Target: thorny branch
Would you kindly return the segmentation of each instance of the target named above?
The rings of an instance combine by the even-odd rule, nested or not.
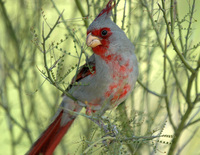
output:
[[[43,54],[44,64],[47,74],[47,76],[46,76],[48,80],[49,80],[51,84],[55,86],[55,87],[61,91],[66,95],[75,101],[77,101],[77,99],[75,98],[70,94],[58,85],[57,84],[53,79],[51,74],[51,70],[48,66],[47,64],[47,60],[46,55],[48,52],[46,49],[46,42],[50,36],[53,31],[60,22],[60,18],[62,17],[63,11],[59,16],[57,20],[51,29],[51,26],[50,29],[46,36],[45,35],[44,28],[44,24],[43,22],[42,29],[42,37],[43,43],[42,41]]]

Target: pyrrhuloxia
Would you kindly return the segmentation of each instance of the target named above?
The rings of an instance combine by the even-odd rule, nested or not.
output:
[[[87,37],[86,42],[87,46],[91,47],[94,53],[89,59],[85,66],[83,66],[76,77],[72,81],[72,83],[67,90],[79,101],[76,102],[66,96],[64,96],[56,117],[54,121],[50,125],[43,133],[37,141],[33,145],[27,154],[32,155],[40,154],[51,155],[56,147],[59,143],[75,119],[76,116],[72,115],[67,109],[77,112],[81,111],[82,107],[86,107],[88,112],[92,112],[101,110],[102,114],[107,110],[115,107],[125,100],[130,92],[132,92],[133,88],[138,76],[138,66],[136,57],[134,53],[134,47],[125,34],[115,23],[111,21],[110,17],[112,8],[116,5],[112,4],[114,0],[110,0],[105,8],[104,8],[87,29]],[[87,85],[73,85],[74,82],[80,82]]]

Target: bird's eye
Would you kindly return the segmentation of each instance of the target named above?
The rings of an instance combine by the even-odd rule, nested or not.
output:
[[[102,32],[101,30],[101,35],[104,36],[108,35],[107,34],[107,30],[103,30]]]

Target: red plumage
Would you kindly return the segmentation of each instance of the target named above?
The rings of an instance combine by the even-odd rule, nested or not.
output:
[[[43,132],[41,136],[33,145],[31,149],[27,154],[32,155],[37,155],[41,153],[44,155],[51,155],[56,147],[58,145],[62,138],[68,130],[72,123],[73,123],[74,119],[73,119],[66,124],[67,125],[62,126],[60,125],[62,116],[63,114],[63,110],[62,110],[55,120],[51,123],[49,127]]]
[[[57,115],[56,119],[51,124],[43,133],[39,139],[34,143],[30,150],[27,154],[32,155],[42,154],[45,155],[51,155],[63,137],[70,127],[76,117],[69,112],[69,111],[81,112],[82,107],[86,107],[87,114],[100,110],[102,115],[106,110],[111,109],[115,107],[125,100],[132,90],[137,79],[138,74],[138,70],[137,59],[134,53],[134,46],[129,40],[124,33],[115,23],[111,21],[110,17],[112,8],[115,6],[115,1],[113,5],[112,4],[113,0],[110,0],[107,5],[100,13],[90,25],[87,30],[87,37],[86,42],[87,46],[91,47],[94,54],[90,57],[85,65],[81,67],[77,75],[72,79],[72,83],[70,85],[67,89],[68,93],[78,100],[76,102],[65,95],[63,95],[63,99],[59,109]]]

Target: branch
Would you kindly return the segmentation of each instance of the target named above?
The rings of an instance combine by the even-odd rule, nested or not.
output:
[[[168,94],[168,89],[167,82],[166,78],[167,79],[166,75],[167,69],[166,70],[167,66],[166,67],[167,63],[166,56],[164,56],[163,69],[164,70],[163,74],[164,88],[164,93],[167,94]],[[165,98],[166,107],[170,123],[172,126],[174,131],[175,129],[176,131],[176,127],[172,119],[171,108],[170,110],[170,105],[169,100],[167,95]],[[165,38],[165,47],[164,54],[167,55],[167,35]]]
[[[160,137],[161,136],[135,136],[127,138],[120,138],[120,139],[116,137],[107,136],[102,138],[101,138],[91,144],[83,153],[84,154],[85,154],[99,143],[103,143],[101,142],[106,140],[111,141],[121,141],[119,142],[126,141],[131,141],[131,140],[135,141],[139,141],[141,139],[142,141],[147,140],[152,140],[152,139]]]
[[[159,94],[155,92],[150,90],[138,79],[137,82],[148,92],[158,97],[162,97],[160,98],[166,97],[166,94]]]
[[[165,2],[166,1],[162,0],[162,4],[163,8],[162,9],[159,3],[157,3],[160,9],[163,13],[164,20],[167,28],[167,32],[169,36],[174,49],[181,60],[182,62],[185,66],[190,72],[194,73],[195,71],[186,60],[181,53],[181,52],[177,46],[176,41],[175,41],[173,36],[171,32],[170,31],[169,23],[167,19],[166,11],[164,10],[166,10],[165,7]]]
[[[84,10],[86,9],[83,9],[82,4],[82,0],[80,3],[80,0],[75,0],[76,5],[78,9],[82,16],[83,17],[88,17],[88,15],[86,15]],[[86,29],[89,25],[87,18],[85,18],[84,22],[85,24]],[[89,9],[89,4],[88,7]]]
[[[46,42],[53,31],[60,22],[60,18],[62,17],[63,11],[59,16],[52,28],[51,27],[49,32],[48,32],[46,36],[45,36],[44,32],[45,34],[44,29],[44,23],[43,21],[42,30],[42,38],[43,42],[40,44],[42,44],[43,52],[43,56],[44,64],[47,74],[47,78],[50,82],[53,85],[58,89],[61,91],[70,98],[75,101],[77,101],[77,99],[70,94],[58,85],[57,84],[53,79],[51,73],[51,71],[48,66],[47,63],[46,53],[49,52],[46,49]]]

